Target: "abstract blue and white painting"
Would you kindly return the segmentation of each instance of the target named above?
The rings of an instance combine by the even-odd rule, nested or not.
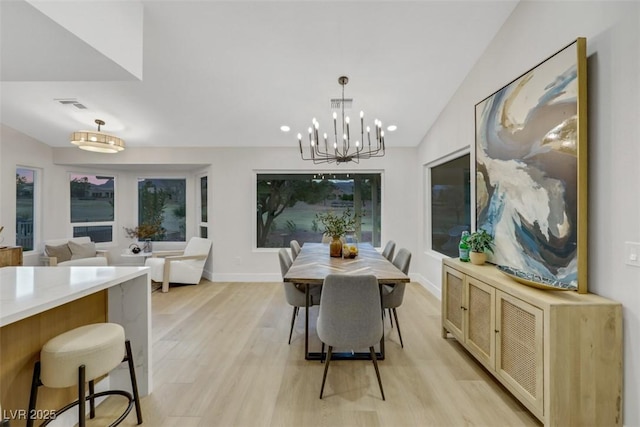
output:
[[[577,142],[578,124],[578,107],[577,56],[574,43],[476,105],[476,229],[483,228],[495,237],[495,252],[489,261],[567,283],[576,284],[578,267],[577,248],[578,230],[577,215],[578,182],[577,178],[578,158]]]

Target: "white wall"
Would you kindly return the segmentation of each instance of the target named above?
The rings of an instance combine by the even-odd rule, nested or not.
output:
[[[591,292],[622,302],[624,315],[624,425],[640,426],[640,356],[640,268],[625,266],[624,241],[640,241],[640,176],[638,169],[640,156],[640,2],[596,2],[545,2],[521,1],[419,146],[419,167],[460,148],[474,145],[474,105],[510,81],[580,36],[587,37],[589,125],[589,288]],[[440,258],[427,252],[423,239],[412,265],[413,270],[441,290]]]
[[[108,245],[113,260],[133,241],[125,238],[122,227],[132,227],[137,222],[137,177],[186,177],[187,181],[189,206],[195,206],[195,195],[196,176],[204,170],[209,176],[209,237],[214,241],[207,277],[220,281],[280,281],[280,273],[276,249],[255,249],[255,173],[269,171],[382,172],[382,241],[392,238],[401,246],[415,252],[418,242],[414,227],[419,221],[418,201],[412,194],[418,194],[419,178],[414,169],[416,149],[387,149],[386,157],[364,161],[359,165],[320,167],[301,160],[296,147],[263,149],[242,148],[238,149],[201,148],[167,149],[140,149],[130,148],[118,155],[104,155],[84,152],[74,148],[58,148],[52,149],[3,125],[2,152],[16,152],[12,157],[2,157],[3,182],[7,183],[0,191],[4,219],[7,224],[15,222],[15,186],[14,182],[15,165],[33,157],[31,153],[41,153],[42,160],[36,166],[44,167],[47,176],[46,187],[52,197],[45,197],[44,210],[47,214],[42,237],[48,239],[69,236],[69,217],[68,172],[80,172],[113,174],[116,178],[116,225],[114,231],[114,245]],[[196,233],[195,212],[188,212],[187,235]],[[35,255],[25,257],[25,264],[35,265],[39,261]],[[195,170],[188,172],[177,172],[172,169],[191,167]],[[15,235],[15,230],[7,230],[6,237]],[[30,141],[31,146],[25,147],[24,140]]]

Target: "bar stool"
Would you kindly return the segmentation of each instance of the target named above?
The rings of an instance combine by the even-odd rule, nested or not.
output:
[[[128,406],[122,415],[112,423],[110,427],[119,425],[127,416],[135,403],[138,424],[143,423],[130,342],[126,339],[122,325],[111,323],[98,323],[79,327],[52,338],[43,347],[40,354],[40,361],[36,362],[34,368],[28,414],[27,427],[32,427],[34,422],[31,416],[35,413],[38,387],[42,385],[53,388],[66,388],[74,385],[78,385],[78,399],[55,412],[57,416],[78,404],[79,427],[84,427],[86,423],[85,416],[85,401],[90,401],[90,418],[95,418],[95,398],[108,395],[120,395],[128,398]],[[128,362],[133,394],[122,390],[111,390],[95,393],[93,380],[110,372],[124,361]],[[85,384],[88,379],[89,385],[89,393],[85,398]],[[54,418],[46,420],[41,426],[47,426]]]
[[[0,427],[10,427],[10,423],[8,419],[4,417],[4,411],[3,413],[2,408],[0,405]]]

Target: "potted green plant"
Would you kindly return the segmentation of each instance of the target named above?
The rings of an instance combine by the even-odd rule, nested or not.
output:
[[[490,252],[493,253],[493,249],[494,239],[492,235],[488,233],[483,229],[480,229],[470,234],[467,240],[470,252],[470,260],[473,264],[480,265],[484,264],[486,261],[486,252]]]
[[[324,234],[332,237],[333,240],[330,243],[330,255],[334,257],[338,257],[342,256],[342,244],[341,237],[345,235],[346,232],[354,230],[359,215],[353,215],[349,208],[340,215],[338,215],[331,211],[324,213],[316,214],[316,218],[321,222],[324,227]]]

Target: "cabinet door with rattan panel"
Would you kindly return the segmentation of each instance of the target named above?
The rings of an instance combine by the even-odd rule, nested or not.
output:
[[[544,371],[543,360],[543,311],[536,307],[501,291],[496,291],[496,372],[510,391],[518,396],[523,403],[537,416],[542,419],[544,407],[543,390],[543,375]]]
[[[442,308],[441,312],[442,318],[442,332],[443,338],[447,338],[447,331],[449,332],[461,342],[464,342],[464,314],[464,289],[465,275],[457,270],[445,266],[443,269],[442,292]]]
[[[489,369],[495,369],[495,288],[470,276],[466,276],[465,303],[465,308],[464,312],[466,317],[465,340],[468,350]]]

